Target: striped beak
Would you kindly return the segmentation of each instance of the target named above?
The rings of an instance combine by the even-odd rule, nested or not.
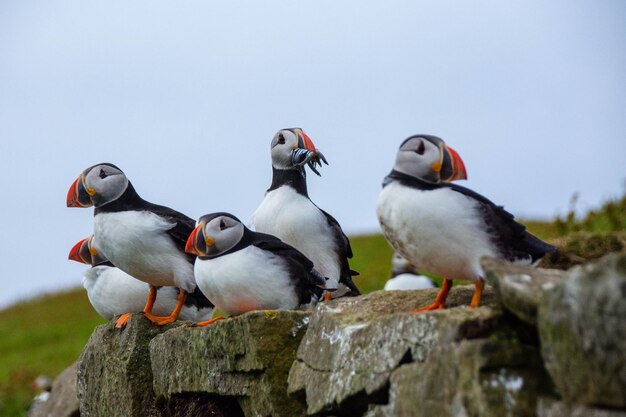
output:
[[[83,208],[90,207],[94,204],[91,200],[91,195],[95,194],[95,191],[91,190],[92,194],[90,194],[84,183],[84,174],[81,174],[72,184],[69,189],[67,195],[66,201],[67,207],[74,207]]]
[[[462,180],[467,179],[467,174],[465,165],[459,154],[454,149],[444,143],[441,150],[442,157],[440,175],[441,180],[445,182],[451,182],[457,180]]]
[[[89,265],[92,265],[92,256],[89,249],[89,242],[90,238],[85,238],[74,245],[70,251],[68,258],[70,260]]]
[[[291,158],[293,165],[302,169],[303,169],[306,164],[313,172],[319,176],[321,175],[316,168],[316,166],[322,166],[322,162],[328,165],[327,161],[323,154],[318,150],[316,148],[313,142],[303,130],[298,128],[293,130],[297,138],[297,145],[293,150]]]

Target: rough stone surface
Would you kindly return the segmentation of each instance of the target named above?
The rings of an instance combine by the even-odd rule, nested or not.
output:
[[[538,324],[544,361],[561,395],[567,402],[609,407],[626,407],[626,310],[626,253],[608,255],[599,261],[570,269],[563,283],[550,292],[539,307]]]
[[[205,328],[178,328],[155,337],[150,346],[154,378],[154,388],[157,395],[166,398],[189,392],[200,392],[236,398],[240,408],[246,416],[294,417],[305,414],[304,404],[287,396],[287,377],[301,339],[305,332],[311,314],[297,311],[269,311],[265,312],[254,312],[219,322]]]
[[[502,313],[489,307],[474,309],[463,307],[418,314],[407,314],[410,310],[428,304],[433,300],[437,290],[377,292],[355,299],[340,299],[320,306],[314,315],[298,351],[297,359],[289,376],[289,392],[306,400],[309,414],[336,412],[343,415],[361,415],[370,404],[387,402],[389,379],[393,370],[403,363],[423,362],[431,350],[437,349],[460,340],[478,338],[490,333],[502,320]],[[473,286],[453,287],[448,299],[448,307],[469,304],[473,291]],[[494,299],[493,291],[488,288],[484,294],[483,302],[490,305]]]
[[[160,327],[154,325],[142,315],[134,313],[124,331],[116,329],[114,320],[97,328],[91,336],[78,361],[78,391],[80,403],[80,416],[85,417],[112,417],[116,416],[133,417],[160,416],[159,412],[154,406],[154,395],[152,387],[152,374],[148,347],[150,340],[158,334],[174,327],[182,325],[181,322]]]
[[[537,417],[626,417],[626,410],[605,409],[593,408],[581,405],[573,405],[547,398],[540,398],[537,413]]]
[[[518,317],[528,323],[536,325],[537,317],[537,308],[544,294],[552,289],[564,279],[564,272],[559,270],[551,269],[535,268],[528,266],[516,265],[499,261],[492,258],[484,258],[481,263],[484,270],[487,282],[493,286],[501,303]]]
[[[29,417],[47,417],[51,416],[58,417],[77,417],[80,415],[79,410],[79,403],[77,389],[77,363],[74,363],[60,374],[54,381],[49,395],[45,401],[36,403],[29,413]]]

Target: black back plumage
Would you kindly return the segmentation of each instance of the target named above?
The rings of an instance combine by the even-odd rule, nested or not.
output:
[[[406,186],[424,191],[447,188],[464,195],[476,201],[476,205],[484,222],[486,232],[502,257],[509,261],[513,261],[530,258],[532,262],[539,260],[547,253],[555,251],[556,247],[541,240],[528,232],[525,226],[515,221],[515,217],[501,206],[497,205],[490,200],[472,190],[453,183],[447,183],[433,184],[399,172],[392,170],[383,183],[383,187],[392,181],[397,181]]]
[[[129,180],[127,188],[123,194],[117,199],[99,207],[95,207],[94,216],[100,213],[110,213],[126,211],[149,211],[174,223],[173,227],[167,231],[167,233],[180,251],[185,255],[190,264],[194,264],[196,257],[195,255],[185,252],[185,247],[187,239],[195,227],[195,221],[187,216],[179,212],[168,207],[151,203],[141,198],[136,191]],[[196,287],[192,293],[188,293],[185,302],[185,306],[194,306],[198,308],[213,308],[214,306],[202,292]]]
[[[127,211],[149,211],[175,224],[171,229],[167,230],[167,234],[171,237],[176,246],[181,252],[185,254],[190,263],[194,264],[196,256],[185,252],[185,247],[187,239],[195,227],[195,221],[187,216],[166,206],[162,206],[148,202],[140,197],[134,188],[130,181],[128,186],[122,195],[117,199],[94,209],[94,216],[100,213],[109,213]]]

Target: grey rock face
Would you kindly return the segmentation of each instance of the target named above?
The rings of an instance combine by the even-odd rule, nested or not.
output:
[[[301,339],[304,334],[310,317],[308,313],[297,311],[270,311],[266,312],[254,312],[219,322],[205,328],[177,328],[156,337],[150,344],[150,354],[152,359],[155,391],[158,396],[169,399],[178,394],[200,392],[236,399],[242,412],[247,416],[295,417],[305,415],[305,409],[303,403],[287,396],[287,377]]]
[[[570,269],[563,283],[550,292],[539,307],[538,324],[545,364],[563,398],[568,402],[609,407],[626,407],[626,253],[609,255],[596,262]]]
[[[60,374],[54,381],[48,397],[45,401],[35,403],[29,413],[29,417],[47,417],[51,416],[58,417],[79,417],[79,403],[77,389],[77,364],[74,363]]]
[[[433,300],[436,291],[376,292],[358,299],[337,300],[319,307],[312,320],[298,351],[298,356],[289,376],[289,392],[306,399],[309,415],[324,414],[382,416],[415,416],[456,415],[463,410],[471,415],[534,415],[537,381],[544,377],[536,347],[520,345],[514,333],[497,335],[504,319],[500,310],[487,307],[475,309],[464,307],[419,314],[402,314]],[[506,406],[495,407],[499,414],[472,414],[475,410],[493,412],[495,406],[487,404],[491,399],[506,398],[506,392],[517,405],[517,414],[500,413]],[[473,286],[454,287],[448,300],[449,307],[470,302]],[[488,305],[493,301],[493,291],[486,289],[484,300]],[[527,372],[516,367],[528,368]]]
[[[555,288],[564,278],[564,272],[559,270],[535,268],[507,263],[490,258],[484,258],[481,263],[485,272],[487,282],[493,285],[498,295],[499,301],[519,318],[530,324],[536,324],[538,306],[545,293]]]
[[[160,416],[154,405],[154,395],[152,387],[152,373],[148,348],[150,340],[158,334],[182,324],[178,323],[160,327],[154,325],[142,315],[134,313],[124,331],[116,329],[114,320],[97,328],[91,336],[78,361],[78,391],[80,402],[80,416],[85,417],[112,417],[117,416],[131,417]]]

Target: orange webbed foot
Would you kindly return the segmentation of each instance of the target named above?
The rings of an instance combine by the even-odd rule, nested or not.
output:
[[[131,316],[131,313],[124,313],[126,314],[122,314],[116,321],[116,323],[115,327],[119,329],[124,329],[126,326]]]
[[[176,317],[170,316],[157,316],[150,314],[144,313],[145,316],[153,323],[160,326],[174,322],[176,319]]]
[[[218,317],[205,321],[204,321],[190,324],[189,327],[205,327],[210,325],[218,321],[223,320],[226,318],[224,317]]]
[[[427,311],[431,311],[445,309],[445,304],[436,302],[426,307],[419,308],[412,310],[408,313],[413,314],[414,314]]]

